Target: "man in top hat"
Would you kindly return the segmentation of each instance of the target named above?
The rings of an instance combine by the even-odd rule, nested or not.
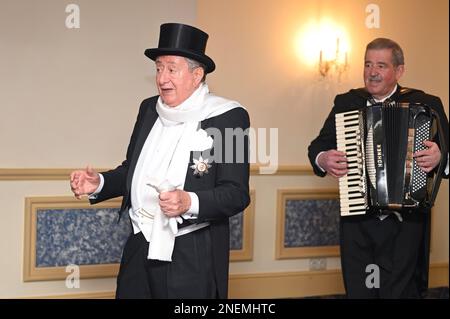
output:
[[[100,174],[89,168],[72,172],[70,179],[71,189],[77,198],[87,194],[92,204],[119,196],[124,196],[119,214],[128,213],[133,230],[124,247],[117,283],[116,298],[227,298],[229,251],[229,217],[243,211],[250,203],[249,192],[248,135],[244,133],[231,138],[225,138],[225,129],[244,132],[249,126],[249,117],[247,112],[239,103],[211,94],[205,81],[206,74],[214,71],[215,63],[205,53],[208,34],[194,27],[175,23],[161,24],[158,48],[147,49],[144,54],[154,61],[156,66],[156,84],[160,95],[145,99],[141,104],[124,161],[115,169]]]

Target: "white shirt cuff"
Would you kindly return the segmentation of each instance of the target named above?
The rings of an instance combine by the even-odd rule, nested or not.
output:
[[[88,199],[96,199],[98,194],[100,193],[104,185],[104,178],[101,173],[100,175],[99,173],[100,181],[98,188],[92,193],[88,195]]]
[[[317,157],[316,155],[315,163],[318,168],[323,172],[325,173],[326,172],[318,163],[318,159],[321,154],[325,152],[326,151],[321,151],[323,152],[318,153]]]
[[[185,219],[196,219],[198,218],[199,210],[199,199],[197,195],[193,192],[188,192],[189,195],[191,199],[191,205],[188,211],[181,215]]]

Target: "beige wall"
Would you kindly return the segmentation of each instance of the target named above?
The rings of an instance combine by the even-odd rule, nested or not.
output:
[[[192,0],[154,0],[118,1],[96,0],[63,1],[53,0],[33,1],[29,0],[9,1],[1,0],[0,4],[1,88],[0,149],[4,150],[0,162],[0,167],[77,167],[88,162],[97,167],[111,167],[123,159],[123,154],[128,142],[140,102],[145,98],[156,93],[153,62],[144,55],[144,50],[158,43],[159,27],[161,23],[176,21],[194,23],[196,19],[196,2]],[[81,21],[80,29],[68,29],[65,25],[66,15],[65,8],[68,3],[79,4]]]
[[[85,0],[68,1],[50,0],[0,0],[0,169],[23,168],[58,168],[81,167],[89,163],[96,167],[113,167],[122,161],[141,100],[156,93],[153,62],[143,55],[146,48],[157,46],[160,23],[176,21],[192,24],[196,21],[197,5],[195,0],[135,0],[131,1]],[[0,298],[78,293],[93,291],[111,291],[115,289],[114,278],[89,280],[82,280],[80,289],[67,289],[63,281],[22,283],[24,223],[24,198],[28,196],[48,196],[71,195],[66,181],[4,181],[0,178]],[[64,23],[68,14],[64,10],[69,3],[79,4],[81,20],[80,29],[67,29]]]
[[[317,134],[331,108],[334,95],[362,85],[362,70],[365,45],[371,40],[381,36],[396,39],[405,51],[407,72],[400,83],[405,86],[417,87],[441,97],[448,112],[448,1],[442,0],[425,1],[421,0],[374,1],[354,0],[307,0],[301,1],[283,0],[277,1],[255,0],[239,1],[199,0],[198,23],[211,34],[208,51],[217,63],[217,71],[208,78],[212,89],[241,101],[250,111],[252,127],[278,127],[280,140],[280,164],[298,164],[307,163],[306,147]],[[346,29],[351,39],[349,57],[350,70],[341,81],[321,81],[316,70],[310,67],[306,68],[297,57],[294,48],[297,34],[306,24],[319,20],[325,17]],[[381,29],[367,29],[365,25],[365,8],[368,3],[376,3],[380,6]]]
[[[239,1],[198,0],[198,24],[211,34],[208,51],[217,63],[217,71],[209,76],[208,81],[212,89],[238,100],[249,110],[253,127],[277,127],[279,131],[279,159],[281,164],[308,165],[307,147],[312,139],[316,136],[331,108],[334,96],[338,93],[363,85],[362,78],[363,57],[366,43],[377,37],[390,37],[399,42],[405,51],[406,73],[400,83],[405,86],[415,87],[440,96],[448,113],[448,59],[448,0],[425,1],[421,0],[374,1],[354,0],[314,0],[294,1],[290,0],[268,1],[253,0]],[[308,270],[310,260],[302,259],[278,261],[274,259],[276,210],[276,191],[281,188],[312,188],[337,187],[332,179],[307,176],[275,177],[259,176],[252,178],[251,183],[256,192],[255,239],[255,256],[252,262],[231,264],[231,273]],[[347,30],[350,39],[349,70],[340,81],[321,79],[316,68],[305,64],[295,53],[296,35],[309,23],[327,18]],[[432,263],[448,262],[449,233],[448,228],[448,181],[444,181],[434,210],[432,252]],[[380,6],[380,29],[368,29],[365,24],[366,6],[372,2]],[[328,269],[339,268],[339,258],[327,258]]]
[[[418,87],[441,97],[448,113],[448,1],[400,0],[395,1],[329,0],[279,1],[257,0],[170,0],[134,1],[74,0],[81,8],[81,29],[71,31],[64,26],[66,2],[54,0],[28,1],[0,0],[0,235],[0,297],[21,297],[111,291],[115,290],[115,280],[111,278],[82,280],[80,290],[67,289],[62,281],[24,283],[22,279],[24,224],[24,198],[28,196],[58,196],[71,195],[66,181],[6,181],[2,173],[14,168],[63,168],[80,167],[89,163],[96,167],[113,167],[122,160],[139,104],[142,99],[155,93],[153,64],[143,54],[144,49],[157,44],[160,23],[175,21],[197,24],[211,34],[207,51],[217,64],[217,70],[207,78],[213,92],[241,101],[249,111],[253,127],[279,129],[279,159],[281,164],[307,166],[306,147],[317,133],[330,109],[334,95],[362,84],[361,73],[364,44],[378,36],[391,37],[399,41],[406,53],[407,72],[401,83],[407,86]],[[310,259],[275,260],[276,196],[278,189],[297,188],[336,188],[336,182],[329,178],[322,179],[308,174],[287,176],[252,176],[251,185],[256,193],[253,261],[233,262],[230,268],[232,275],[308,271]],[[313,68],[306,67],[294,54],[294,38],[305,23],[326,15],[346,28],[351,37],[350,70],[340,82],[320,79]],[[434,213],[432,263],[448,263],[448,182],[444,181]],[[381,29],[369,29],[364,26],[366,4],[375,2],[381,7]],[[326,258],[328,269],[339,269],[339,258]]]

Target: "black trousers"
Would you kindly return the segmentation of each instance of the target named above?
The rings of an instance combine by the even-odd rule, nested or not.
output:
[[[140,299],[144,298],[165,299],[185,299],[194,298],[199,299],[216,298],[216,287],[213,264],[209,227],[207,227],[176,238],[171,262],[167,262],[147,259],[149,245],[142,233],[131,234],[124,247],[117,283],[116,298],[127,298]]]
[[[421,249],[424,238],[424,223],[427,217],[425,213],[417,212],[406,212],[402,213],[403,221],[401,223],[393,213],[381,221],[375,214],[361,216],[341,217],[341,260],[345,287],[348,298],[420,298],[418,275],[417,271],[423,250]],[[377,275],[375,269],[379,270],[379,286],[374,285],[375,281],[373,276]]]

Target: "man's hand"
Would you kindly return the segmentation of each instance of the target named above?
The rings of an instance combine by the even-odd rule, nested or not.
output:
[[[431,171],[439,164],[441,156],[440,150],[437,144],[433,142],[429,141],[425,141],[423,142],[427,149],[414,153],[413,157],[414,157],[418,165],[423,171],[427,173]]]
[[[334,177],[338,178],[343,176],[348,173],[346,153],[335,150],[330,150],[320,154],[317,160],[319,166],[325,170],[329,174]]]
[[[73,171],[70,176],[70,183],[71,189],[77,199],[81,199],[81,195],[87,195],[93,193],[98,187],[100,183],[100,177],[98,173],[94,171],[89,165],[85,170],[81,170]]]
[[[186,192],[182,190],[177,190],[166,192],[161,192],[159,196],[160,202],[159,201],[160,207],[164,214],[168,217],[175,217],[180,215],[188,211],[191,205],[191,200],[190,195]]]

